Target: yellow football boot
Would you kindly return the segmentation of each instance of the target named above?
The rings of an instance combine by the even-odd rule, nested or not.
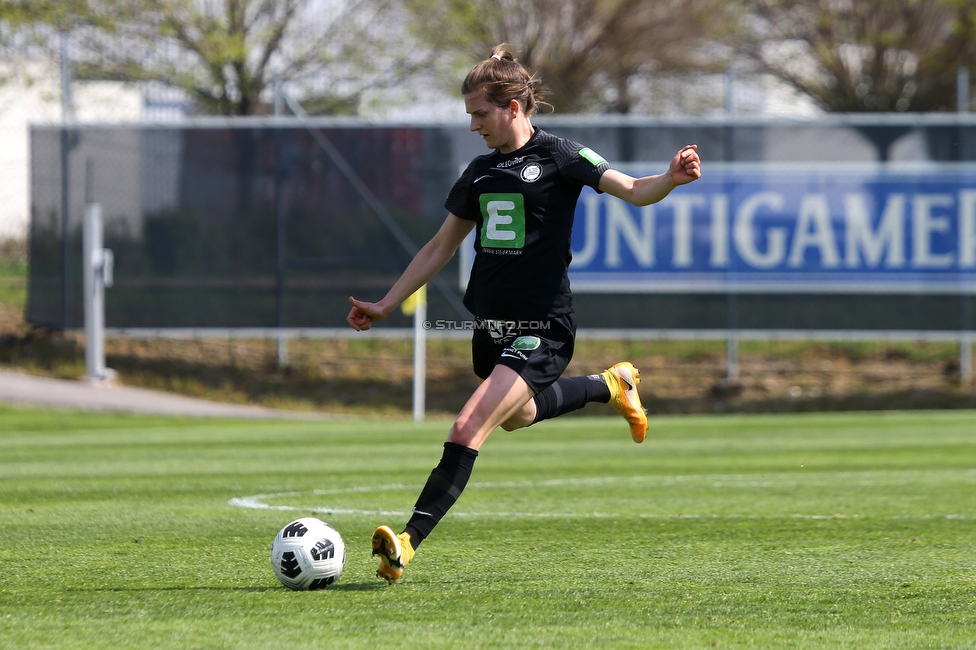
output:
[[[620,362],[601,373],[611,393],[611,398],[608,403],[616,409],[629,423],[632,437],[635,442],[640,443],[645,439],[647,428],[647,417],[646,412],[641,403],[637,388],[640,381],[639,371],[629,362]]]
[[[380,559],[377,576],[392,584],[402,576],[404,568],[414,555],[415,551],[411,543],[409,534],[404,532],[397,535],[387,526],[380,526],[375,531],[372,537],[372,555],[379,555]]]

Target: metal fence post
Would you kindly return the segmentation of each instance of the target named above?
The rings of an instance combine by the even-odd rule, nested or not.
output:
[[[969,111],[970,101],[970,75],[967,67],[962,66],[957,69],[957,112],[961,113],[965,113]]]
[[[728,327],[726,381],[733,383],[737,381],[739,376],[739,356],[737,331],[738,327],[738,304],[737,293],[734,288],[727,288],[726,292],[727,326]],[[733,95],[735,83],[735,73],[731,66],[726,72],[725,81],[725,97],[724,112],[726,119],[731,118],[734,113],[734,106]],[[729,164],[735,160],[733,127],[726,123],[723,129],[723,139],[724,161]]]
[[[413,393],[413,421],[419,423],[424,421],[426,408],[426,347],[427,307],[426,285],[417,291],[414,315],[414,370]]]
[[[116,374],[105,366],[105,342],[104,288],[112,286],[113,276],[114,256],[111,250],[103,248],[103,235],[102,206],[97,203],[88,203],[85,209],[83,223],[83,269],[86,379],[97,382],[110,381]]]
[[[739,375],[739,359],[738,338],[734,333],[730,333],[727,339],[727,380],[731,382],[737,380]]]
[[[70,151],[72,147],[72,138],[67,126],[73,119],[68,35],[62,31],[60,35],[61,69],[61,105],[60,160],[61,186],[61,283],[62,329],[66,331],[71,325],[71,313],[70,228]]]
[[[965,385],[971,381],[973,376],[973,335],[969,333],[965,333],[960,336],[959,344],[960,346],[960,358],[959,362],[960,374],[960,383]]]
[[[281,141],[280,129],[275,129],[275,143],[276,157],[274,191],[275,195],[276,249],[276,303],[278,335],[277,340],[277,364],[280,369],[289,365],[289,340],[281,331],[284,326],[284,304],[285,296],[284,285],[287,268],[287,254],[285,218],[283,198],[284,186],[280,145]],[[281,117],[284,113],[284,102],[279,74],[275,72],[272,79],[273,103],[274,117]]]

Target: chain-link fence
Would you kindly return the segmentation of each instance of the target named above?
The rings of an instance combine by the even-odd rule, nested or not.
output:
[[[102,203],[106,226],[105,245],[115,251],[115,285],[106,297],[108,327],[343,328],[349,295],[378,300],[444,219],[443,200],[463,165],[485,149],[464,125],[370,124],[358,120],[207,120],[170,126],[35,128],[32,133],[32,212],[28,319],[35,324],[71,329],[81,326],[80,223],[85,202]],[[976,117],[953,116],[834,117],[819,121],[578,119],[539,116],[539,126],[588,145],[615,163],[636,163],[662,171],[681,144],[698,142],[707,175],[717,162],[759,169],[742,191],[718,188],[688,204],[688,246],[715,233],[722,200],[728,204],[728,244],[762,266],[773,256],[772,236],[780,226],[756,227],[774,208],[772,170],[812,164],[820,171],[799,178],[800,215],[767,216],[792,220],[796,233],[778,262],[785,273],[817,253],[844,256],[834,262],[840,272],[854,259],[874,257],[879,271],[899,257],[910,280],[875,292],[853,281],[848,291],[693,290],[576,292],[575,303],[581,326],[591,328],[723,329],[974,330],[974,305],[967,261],[976,254],[970,225],[976,179],[967,163],[976,160]],[[819,212],[818,197],[839,181],[823,181],[823,169],[844,171],[852,163],[881,172],[895,163],[954,166],[957,183],[947,190],[931,177],[903,185],[887,180],[884,191],[847,207],[861,238],[826,242],[829,214]],[[440,275],[441,283],[430,292],[430,321],[471,318],[459,308],[458,263],[455,259]],[[614,250],[636,249],[649,234],[654,215],[606,213],[606,224],[614,225]],[[932,288],[912,289],[922,267],[934,269],[949,261],[962,273]],[[938,243],[958,235],[957,252],[943,252]],[[387,326],[408,326],[411,320],[399,313],[391,316]],[[664,245],[678,252],[676,229]],[[658,252],[658,267],[676,259]],[[835,201],[845,206],[844,189]]]

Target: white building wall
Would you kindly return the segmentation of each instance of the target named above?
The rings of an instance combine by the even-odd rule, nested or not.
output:
[[[59,124],[62,119],[60,70],[50,62],[30,61],[0,63],[0,78],[5,80],[0,86],[0,241],[7,239],[23,239],[27,235],[30,211],[29,124]],[[118,82],[97,81],[93,82],[75,82],[72,87],[74,114],[77,121],[100,122],[137,121],[142,117],[142,94],[136,87]]]

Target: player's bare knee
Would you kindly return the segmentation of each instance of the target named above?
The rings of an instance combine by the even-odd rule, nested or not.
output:
[[[456,419],[448,435],[448,441],[467,446],[476,438],[479,432],[482,422],[478,419],[462,413]]]

